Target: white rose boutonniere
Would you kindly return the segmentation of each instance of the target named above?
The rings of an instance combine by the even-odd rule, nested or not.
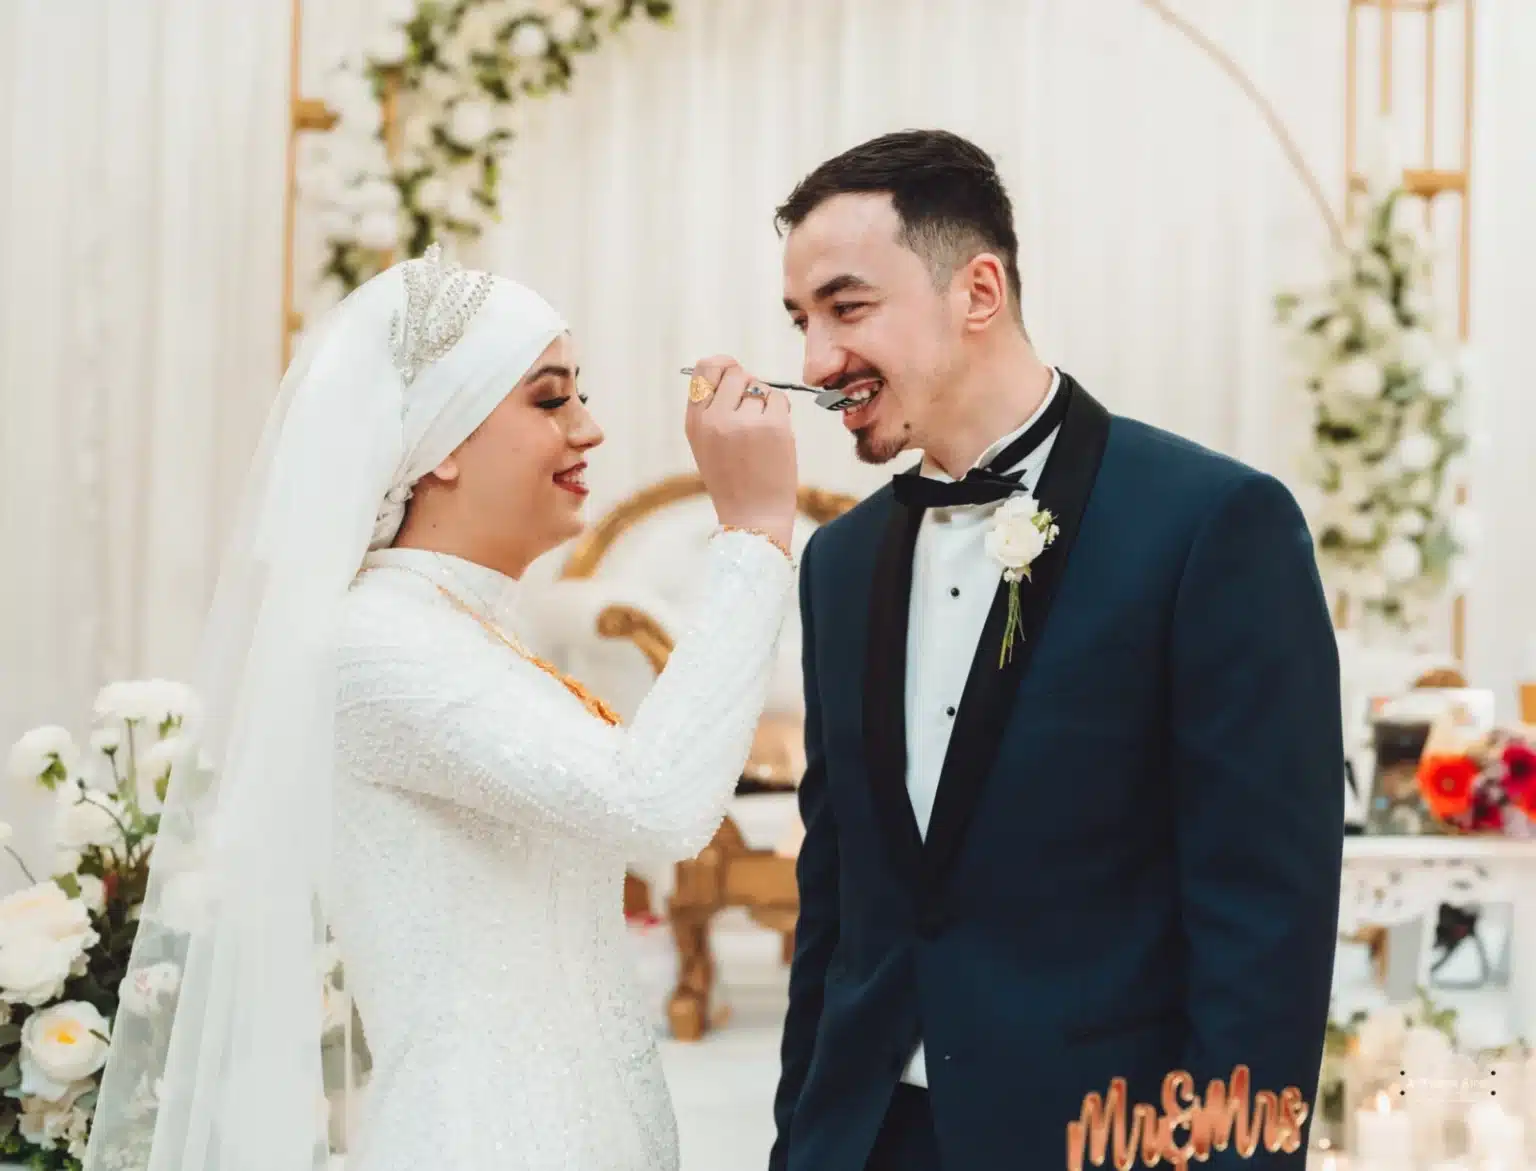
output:
[[[1003,502],[993,517],[985,542],[986,551],[1000,566],[1003,578],[1009,588],[1008,616],[1000,652],[999,668],[1010,660],[1021,619],[1019,581],[1030,579],[1032,562],[1058,537],[1059,529],[1051,512],[1042,508],[1031,494],[1024,492],[1012,496]]]

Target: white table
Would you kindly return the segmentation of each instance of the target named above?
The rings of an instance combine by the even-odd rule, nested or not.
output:
[[[1415,975],[1424,919],[1433,917],[1440,903],[1459,905],[1508,903],[1512,906],[1509,986],[1513,1033],[1528,1042],[1536,1042],[1536,841],[1497,836],[1380,836],[1352,836],[1345,839],[1339,932],[1348,935],[1365,927],[1412,928]]]

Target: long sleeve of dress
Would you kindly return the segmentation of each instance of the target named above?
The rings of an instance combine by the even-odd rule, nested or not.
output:
[[[539,825],[617,849],[632,859],[674,860],[694,855],[710,841],[741,773],[766,697],[772,657],[795,582],[795,568],[770,542],[753,534],[729,532],[714,537],[703,562],[701,598],[663,673],[627,727],[611,727],[593,716],[554,678],[493,640],[478,624],[431,593],[395,588],[355,594],[338,647],[337,741],[339,757],[350,774],[463,805],[506,822]]]

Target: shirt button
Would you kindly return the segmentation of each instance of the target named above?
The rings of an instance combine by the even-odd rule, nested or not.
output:
[[[958,587],[951,587],[950,593],[952,597],[960,597],[960,591]]]
[[[954,717],[956,713],[956,708],[953,706],[948,706],[946,709],[946,715],[950,717]]]

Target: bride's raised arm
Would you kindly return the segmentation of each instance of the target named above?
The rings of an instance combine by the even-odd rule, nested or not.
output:
[[[478,624],[432,594],[395,589],[362,590],[353,598],[339,649],[337,748],[352,774],[464,805],[508,822],[540,824],[623,849],[632,860],[685,858],[705,847],[716,829],[747,757],[766,697],[771,662],[796,577],[791,561],[770,541],[753,533],[723,532],[712,539],[705,558],[699,600],[666,668],[628,726],[612,727],[591,714],[553,677],[491,639]]]

